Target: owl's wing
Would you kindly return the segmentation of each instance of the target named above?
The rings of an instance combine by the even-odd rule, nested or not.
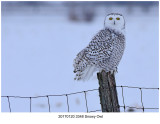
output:
[[[112,45],[113,41],[112,43],[113,39],[111,33],[109,30],[101,30],[101,31],[97,33],[89,44],[86,49],[87,49],[86,56],[87,58],[93,61],[94,60],[98,60],[104,58],[106,59],[109,58],[112,52],[113,48],[113,43]]]
[[[113,44],[112,44],[113,39],[110,31],[108,30],[102,30],[100,31],[95,35],[91,41],[88,46],[78,53],[75,59],[74,58],[74,63],[73,65],[75,69],[74,73],[75,72],[78,70],[79,70],[83,71],[87,66],[87,65],[91,63],[94,64],[97,62],[102,61],[105,59],[105,60],[110,57],[113,49]]]

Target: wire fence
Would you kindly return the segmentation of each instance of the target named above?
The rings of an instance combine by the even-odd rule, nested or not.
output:
[[[154,108],[154,107],[152,108],[144,107],[143,100],[143,92],[144,88],[146,90],[152,89],[150,90],[158,90],[159,92],[159,88],[150,88],[140,87],[124,86],[115,86],[121,88],[122,92],[121,96],[122,96],[123,105],[120,105],[119,107],[124,109],[124,111],[125,113],[127,108],[132,109],[140,109],[144,112],[147,109],[155,109],[159,110],[159,108]],[[76,94],[84,94],[85,100],[85,105],[87,113],[90,112],[101,112],[101,110],[99,110],[89,111],[88,106],[87,98],[87,94],[86,94],[87,92],[98,91],[98,89],[91,89],[93,90],[88,90],[84,91],[71,93],[67,94],[55,95],[51,95],[37,96],[31,97],[15,96],[0,96],[3,97],[7,98],[8,102],[8,107],[10,112],[12,112],[11,104],[10,99],[11,98],[16,98],[29,99],[30,103],[30,112],[32,112],[32,100],[33,98],[37,98],[46,97],[48,101],[48,112],[51,112],[50,99],[49,97],[52,96],[66,96],[66,102],[68,109],[67,107],[68,112],[70,112],[69,97],[70,96]],[[141,98],[141,106],[143,107],[136,107],[130,106],[126,106],[125,102],[124,93],[124,88],[135,88],[140,90]]]

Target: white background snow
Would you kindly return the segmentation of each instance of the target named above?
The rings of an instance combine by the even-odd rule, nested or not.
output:
[[[120,7],[105,8],[105,6],[100,6],[97,10],[95,18],[92,22],[73,22],[68,19],[65,9],[61,5],[55,13],[51,15],[32,14],[34,15],[27,14],[23,12],[19,15],[15,13],[11,14],[2,14],[2,72],[2,96],[33,96],[74,93],[74,92],[83,91],[91,89],[98,89],[98,81],[95,73],[92,79],[87,82],[78,82],[74,81],[73,65],[73,60],[78,52],[88,45],[94,35],[103,28],[103,23],[105,15],[111,12],[119,12],[123,14],[126,20],[126,47],[123,58],[118,67],[118,72],[116,75],[116,84],[119,86],[123,85],[141,87],[159,87],[158,76],[159,71],[158,68],[158,49],[159,41],[158,36],[159,32],[158,8],[155,6],[151,7],[149,12],[146,13],[142,11],[140,7],[134,7],[133,13],[129,14],[124,6]],[[69,95],[70,112],[86,112],[85,96],[84,93]],[[141,107],[140,90],[138,89],[124,88],[125,105],[132,106]],[[143,101],[144,107],[149,108],[159,107],[159,90],[143,90]],[[66,96],[50,96],[51,112],[67,112]],[[11,106],[13,112],[30,112],[29,99],[10,98]],[[36,98],[32,99],[32,112],[48,112],[48,104],[46,96],[41,98]],[[88,105],[89,111],[92,111],[101,109],[100,104],[98,91],[94,91],[90,92],[87,92]],[[7,98],[2,98],[2,112],[9,112]],[[117,88],[120,105],[123,105],[121,93],[121,88]],[[156,112],[159,110],[144,110],[148,112]],[[43,7],[38,9],[43,11]],[[120,111],[124,111],[122,107]],[[140,112],[143,110],[135,110]]]

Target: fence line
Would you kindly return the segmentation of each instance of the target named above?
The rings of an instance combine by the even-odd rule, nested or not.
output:
[[[122,90],[122,96],[123,106],[118,106],[121,107],[124,109],[124,113],[126,109],[126,108],[135,109],[142,109],[144,113],[144,110],[146,109],[158,109],[159,111],[159,108],[145,108],[143,103],[143,94],[142,90],[144,89],[147,90],[151,89],[152,90],[159,90],[159,88],[152,88],[140,87],[124,86],[117,86],[115,87],[120,87]],[[97,90],[98,92],[98,89],[91,89],[93,90],[89,90],[77,92],[67,94],[53,95],[36,96],[31,97],[15,96],[0,96],[2,97],[6,97],[8,100],[8,107],[10,112],[12,112],[10,100],[11,97],[16,98],[23,98],[21,99],[25,98],[30,100],[30,112],[32,112],[32,98],[35,98],[46,97],[48,102],[48,111],[51,112],[50,107],[50,101],[49,97],[52,96],[66,96],[66,103],[68,108],[68,112],[70,112],[69,99],[69,97],[67,96],[81,93],[84,93],[85,100],[86,110],[88,112],[101,112],[101,110],[97,110],[89,111],[88,109],[87,94],[85,93],[95,91]],[[139,107],[126,106],[124,96],[124,89],[122,88],[135,88],[140,90],[141,96],[141,103],[142,107],[138,108]]]

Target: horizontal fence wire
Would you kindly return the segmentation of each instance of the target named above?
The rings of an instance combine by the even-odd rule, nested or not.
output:
[[[141,87],[125,86],[115,86],[121,88],[122,90],[122,96],[123,106],[119,106],[119,108],[123,108],[124,110],[124,112],[126,112],[126,108],[135,109],[142,109],[143,113],[145,109],[155,109],[159,110],[160,109],[156,107],[154,108],[155,107],[151,108],[145,108],[143,102],[143,89],[147,90],[151,89],[149,90],[159,90],[159,88],[151,88]],[[86,110],[87,114],[89,112],[102,112],[102,110],[95,110],[89,111],[88,107],[87,96],[87,92],[97,91],[100,89],[91,89],[93,90],[89,90],[77,92],[65,94],[56,95],[52,95],[36,96],[30,97],[26,96],[28,97],[20,96],[0,96],[2,97],[6,97],[8,101],[8,107],[10,112],[12,112],[11,103],[10,98],[16,98],[29,99],[30,101],[30,112],[32,112],[32,100],[33,98],[37,98],[46,97],[48,102],[48,112],[51,112],[50,100],[49,97],[52,96],[66,96],[66,101],[68,113],[69,111],[70,113],[69,96],[77,94],[81,94],[83,93],[85,98]],[[124,88],[135,88],[140,90],[141,98],[141,106],[143,107],[136,107],[130,106],[126,106],[124,96]]]

